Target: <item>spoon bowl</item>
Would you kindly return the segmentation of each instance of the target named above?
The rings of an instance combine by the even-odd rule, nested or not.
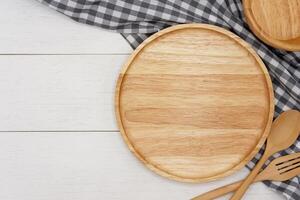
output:
[[[273,122],[270,133],[267,140],[265,151],[262,157],[253,170],[243,182],[239,189],[235,192],[231,199],[232,200],[239,200],[244,194],[249,186],[253,181],[260,170],[262,166],[269,157],[275,153],[285,149],[292,145],[298,137],[300,129],[300,115],[299,111],[294,110],[290,110],[283,113]]]

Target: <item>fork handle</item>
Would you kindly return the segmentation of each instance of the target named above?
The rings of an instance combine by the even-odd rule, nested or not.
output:
[[[242,181],[242,183],[239,188],[238,188],[230,199],[231,200],[240,200],[243,196],[246,191],[250,185],[255,179],[256,177],[263,165],[270,155],[273,155],[266,150],[268,150],[266,146],[266,149],[263,155],[259,161],[256,165],[252,170],[248,176]]]
[[[235,191],[242,183],[242,181],[238,181],[231,184],[227,185],[224,186],[213,190],[200,195],[193,198],[190,200],[211,200],[224,195],[231,192]]]

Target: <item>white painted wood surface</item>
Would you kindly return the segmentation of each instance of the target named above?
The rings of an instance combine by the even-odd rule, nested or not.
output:
[[[120,35],[77,23],[50,9],[34,0],[1,0],[0,5],[0,111],[0,200],[62,200],[135,199],[156,200],[165,199],[188,199],[200,193],[244,177],[249,172],[245,169],[232,176],[220,181],[202,184],[184,184],[162,178],[147,169],[131,154],[119,135],[114,117],[113,104],[114,85],[120,68],[127,56],[132,51],[126,42]],[[270,200],[283,199],[283,197],[268,189],[260,182],[251,187],[245,199],[250,200],[259,199]]]
[[[0,93],[2,97],[0,99],[0,131],[20,131],[24,130],[37,131],[45,131],[96,130],[118,130],[116,125],[114,113],[114,90],[116,81],[121,65],[126,59],[128,55],[8,55],[0,55]]]
[[[76,23],[72,20],[41,4],[35,0],[0,0],[0,42],[1,40],[0,51],[1,54],[122,54],[131,52],[131,48],[120,34],[113,34],[107,31],[102,31],[98,28],[82,24]],[[111,41],[114,41],[114,45],[112,45]]]

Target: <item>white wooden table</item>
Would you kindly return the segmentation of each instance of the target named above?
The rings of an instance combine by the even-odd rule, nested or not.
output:
[[[123,62],[132,51],[126,41],[118,34],[74,22],[34,0],[0,0],[0,7],[0,157],[0,200],[88,200],[111,199],[142,199],[157,200],[164,199],[177,200],[188,199],[200,193],[245,177],[248,171],[244,169],[232,176],[223,180],[204,184],[187,184],[168,180],[157,175],[145,168],[129,151],[119,134],[114,115],[113,107],[114,89],[117,76]],[[253,199],[276,200],[285,198],[270,190],[261,183],[257,183],[251,187],[245,199],[249,200]]]

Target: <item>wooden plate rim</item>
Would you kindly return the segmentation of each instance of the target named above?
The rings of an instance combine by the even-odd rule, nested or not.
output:
[[[270,36],[264,31],[260,27],[256,20],[255,21],[254,15],[251,8],[251,4],[252,0],[243,0],[243,8],[245,17],[248,24],[253,33],[261,40],[267,44],[273,47],[289,51],[300,51],[300,36],[292,39],[286,40],[279,40],[274,38]]]
[[[142,44],[137,47],[125,63],[122,68],[120,72],[119,77],[117,81],[115,95],[115,110],[117,122],[122,136],[125,142],[128,146],[131,152],[137,157],[150,169],[156,173],[164,177],[174,180],[182,182],[187,182],[194,183],[205,182],[214,180],[222,178],[230,175],[239,170],[247,164],[258,152],[264,143],[270,131],[271,125],[273,119],[274,111],[273,92],[272,83],[270,77],[266,68],[263,62],[251,47],[250,45],[234,34],[222,28],[213,25],[205,24],[184,24],[180,25],[176,25],[165,29],[156,33],[145,40]],[[266,82],[268,90],[269,102],[269,114],[265,128],[263,133],[260,139],[257,144],[249,154],[240,163],[233,167],[229,170],[212,176],[197,178],[190,178],[182,177],[178,176],[160,168],[149,162],[137,151],[127,135],[121,118],[120,107],[120,100],[121,88],[124,77],[126,73],[132,62],[142,49],[148,44],[156,39],[161,36],[166,34],[177,30],[186,29],[195,28],[206,29],[218,32],[219,33],[224,34],[237,42],[249,52],[255,59],[258,63],[265,77]]]

